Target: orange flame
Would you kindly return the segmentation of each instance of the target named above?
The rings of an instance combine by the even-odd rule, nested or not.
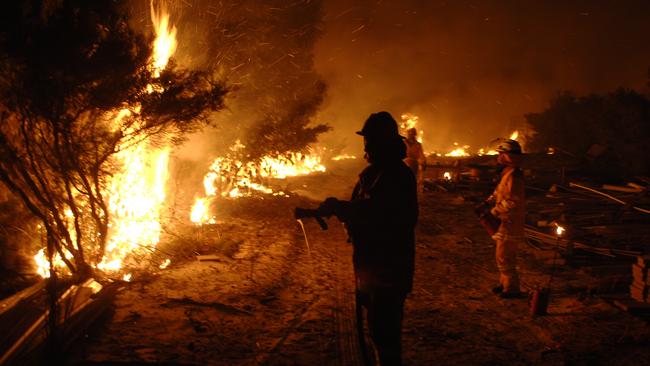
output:
[[[454,146],[458,146],[448,153],[445,154],[445,156],[450,157],[463,157],[470,156],[470,154],[466,151],[468,150],[470,146],[469,145],[465,145],[461,147],[460,148],[458,142],[454,142]]]
[[[340,154],[342,155],[338,155],[331,158],[331,160],[335,161],[348,160],[352,160],[357,159],[356,156],[352,155],[344,154]]]
[[[198,224],[207,223],[212,224],[216,223],[216,218],[210,215],[209,211],[208,198],[197,198],[191,210],[190,219],[192,223]]]
[[[150,146],[146,140],[133,145],[120,146],[120,151],[115,155],[116,165],[122,166],[121,171],[111,177],[107,191],[102,193],[108,198],[110,218],[108,237],[104,255],[100,263],[92,264],[95,268],[108,273],[115,273],[122,270],[126,264],[138,264],[133,262],[125,263],[130,255],[135,254],[141,256],[149,255],[151,251],[158,243],[161,230],[160,221],[160,211],[165,201],[165,186],[167,178],[167,170],[170,148],[166,147],[158,148]],[[176,27],[169,24],[169,15],[163,5],[155,9],[152,0],[151,5],[151,16],[156,35],[153,54],[149,65],[154,71],[154,76],[158,77],[168,63],[176,48]],[[140,108],[136,105],[128,107],[114,113],[113,126],[120,129],[127,135],[133,132],[134,127],[123,130],[121,120],[139,112]],[[44,277],[49,276],[49,265],[42,250],[34,257],[38,273]],[[64,264],[60,257],[55,257],[53,261],[56,268],[64,268]],[[131,273],[123,276],[124,281],[131,280]],[[147,90],[152,91],[151,85]]]
[[[486,155],[498,155],[498,153],[496,150],[492,150],[484,151],[486,150],[482,148],[478,151],[477,155],[481,156]]]
[[[321,162],[320,155],[299,153],[291,153],[265,156],[257,162],[249,162],[245,163],[237,159],[228,157],[219,157],[214,160],[203,180],[204,190],[206,197],[196,198],[190,213],[190,221],[198,225],[217,222],[215,217],[209,213],[208,198],[219,196],[227,198],[236,198],[250,196],[257,194],[264,194],[276,196],[287,196],[283,191],[275,191],[263,183],[267,179],[284,179],[288,177],[307,175],[316,172],[323,172],[327,169]],[[230,150],[236,151],[244,147],[239,140]]]
[[[156,10],[153,0],[150,1],[150,14],[156,36],[154,43],[151,66],[154,70],[154,76],[156,77],[160,76],[160,72],[165,68],[168,63],[170,58],[175,52],[177,45],[176,34],[177,30],[174,25],[170,25],[169,16],[164,1]]]
[[[411,113],[405,113],[401,115],[401,122],[399,126],[401,134],[406,135],[407,131],[412,128],[416,128],[419,120],[419,116]],[[423,138],[424,132],[422,129],[418,129],[417,141],[421,143],[423,142]]]
[[[512,140],[517,140],[519,136],[519,132],[518,130],[514,130],[516,131],[512,132],[509,138]]]

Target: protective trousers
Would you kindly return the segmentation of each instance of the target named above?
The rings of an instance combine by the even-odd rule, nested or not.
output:
[[[374,292],[369,294],[367,306],[368,312],[368,325],[371,337],[375,346],[382,366],[397,366],[401,365],[401,335],[404,303],[405,299],[405,294],[392,292]]]
[[[517,293],[520,291],[519,278],[516,266],[516,259],[517,249],[520,239],[516,236],[511,236],[504,233],[500,232],[494,235],[494,238],[496,242],[496,261],[500,276],[500,283],[503,287],[503,292],[510,293]]]

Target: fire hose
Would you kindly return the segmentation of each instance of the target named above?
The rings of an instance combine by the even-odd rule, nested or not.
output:
[[[364,327],[363,301],[361,292],[356,287],[356,280],[355,283],[355,307],[356,327],[360,353],[362,357],[362,361],[364,365],[372,365],[371,360],[366,343]],[[310,258],[311,260],[311,251],[305,227],[302,218],[314,218],[320,226],[322,230],[328,230],[328,226],[323,217],[326,217],[319,210],[302,208],[296,207],[294,213],[294,215],[302,230],[303,234]]]

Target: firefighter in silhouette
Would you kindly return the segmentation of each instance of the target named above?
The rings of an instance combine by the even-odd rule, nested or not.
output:
[[[360,174],[350,200],[340,200],[330,197],[321,204],[318,211],[325,216],[336,215],[347,227],[353,246],[353,256],[357,293],[357,301],[367,309],[367,321],[370,335],[382,365],[401,365],[401,330],[405,297],[412,289],[415,246],[414,231],[418,214],[416,179],[413,173],[403,161],[406,155],[406,146],[398,132],[397,123],[387,111],[370,114],[359,134],[364,138],[365,157],[369,164]]]
[[[422,145],[417,139],[417,132],[416,128],[411,128],[407,130],[407,137],[404,141],[406,145],[406,157],[404,161],[414,173],[417,183],[418,192],[422,192],[423,186],[423,176],[426,160]]]
[[[501,220],[498,230],[492,237],[496,242],[496,260],[499,273],[499,284],[492,291],[503,298],[516,298],[521,296],[518,274],[516,264],[517,246],[524,240],[525,208],[524,177],[519,166],[522,152],[520,145],[517,141],[508,139],[499,139],[496,149],[499,153],[497,163],[503,167],[498,185],[487,201],[493,203],[490,213]]]

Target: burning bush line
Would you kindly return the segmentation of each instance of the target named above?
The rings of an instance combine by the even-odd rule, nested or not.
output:
[[[105,194],[110,176],[121,170],[115,154],[143,141],[154,144],[164,141],[179,142],[185,133],[199,129],[205,124],[209,113],[223,108],[226,87],[207,71],[180,70],[172,65],[161,71],[152,69],[149,65],[152,53],[151,40],[129,28],[123,9],[110,0],[87,1],[83,0],[39,1],[7,2],[0,19],[0,179],[43,224],[47,240],[48,255],[51,260],[56,252],[74,274],[84,277],[90,272],[90,264],[100,261],[105,248],[109,226],[109,210]]]

